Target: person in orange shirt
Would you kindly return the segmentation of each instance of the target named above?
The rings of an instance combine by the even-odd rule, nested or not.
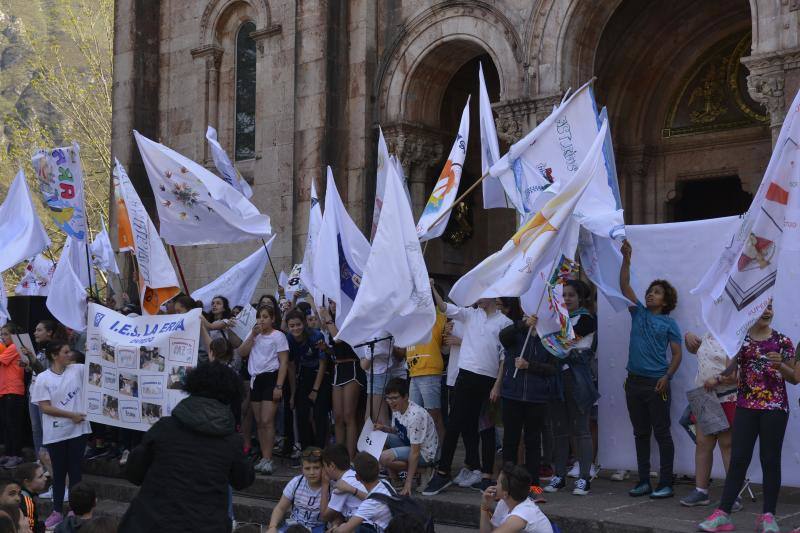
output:
[[[5,455],[0,458],[0,466],[7,468],[14,468],[23,462],[22,453],[22,442],[24,418],[24,413],[26,405],[25,394],[24,370],[20,363],[20,355],[11,337],[13,326],[9,324],[0,329],[0,416],[5,447]]]

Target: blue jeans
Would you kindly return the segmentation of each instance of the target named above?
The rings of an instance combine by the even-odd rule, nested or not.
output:
[[[401,438],[395,434],[390,433],[387,437],[386,444],[386,448],[394,453],[396,460],[408,463],[411,449],[410,443]],[[420,453],[418,466],[429,466],[433,463],[425,460],[423,456]]]

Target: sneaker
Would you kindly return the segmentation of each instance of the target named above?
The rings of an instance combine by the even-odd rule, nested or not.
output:
[[[51,500],[53,499],[53,491],[52,487],[45,492],[39,494],[38,496],[40,499]]]
[[[570,469],[567,474],[567,477],[572,478],[578,478],[580,474],[579,469],[579,463],[575,462]]]
[[[652,490],[650,483],[645,482],[637,484],[633,489],[631,489],[628,494],[632,497],[639,497],[651,494]]]
[[[680,504],[687,507],[702,506],[709,505],[710,501],[708,493],[704,493],[696,489],[695,489],[685,497],[680,500]]]
[[[108,447],[105,446],[101,448],[93,448],[87,451],[84,456],[84,459],[88,461],[94,460],[106,456],[109,452]]]
[[[574,495],[585,496],[589,494],[591,485],[589,481],[585,479],[576,480],[572,494]]]
[[[461,487],[468,488],[477,483],[481,481],[482,475],[480,470],[467,471],[468,472],[460,483],[454,483]]]
[[[462,486],[462,484],[465,480],[466,476],[470,475],[471,471],[465,467],[461,467],[463,468],[459,471],[458,475],[453,478],[453,483],[457,485]]]
[[[452,484],[452,481],[448,475],[444,475],[438,472],[436,472],[422,493],[425,496],[433,496],[439,494]]]
[[[126,466],[129,456],[130,453],[128,449],[123,450],[123,451],[119,460],[119,465],[122,466]]]
[[[266,462],[266,459],[262,458],[258,460],[254,466],[254,471],[257,473],[261,473],[265,462]]]
[[[543,488],[544,492],[553,493],[557,492],[566,486],[566,482],[565,482],[564,478],[557,476],[553,476],[548,485]]]
[[[651,493],[650,496],[651,499],[663,499],[670,498],[674,496],[674,492],[672,486],[664,486],[662,487],[657,487],[656,490]]]
[[[732,507],[732,513],[735,513],[740,511],[743,509],[743,505],[741,497],[737,497],[734,502],[733,506]]]
[[[261,468],[260,472],[265,475],[272,475],[273,471],[273,464],[272,460],[270,460],[264,459]]]
[[[771,513],[766,513],[756,518],[756,532],[761,533],[780,533],[780,528],[773,514]]]
[[[63,516],[60,512],[53,511],[45,521],[45,527],[48,529],[52,529],[54,528],[63,521]]]
[[[470,488],[477,490],[480,492],[484,492],[486,490],[490,487],[496,485],[496,482],[488,478],[482,478],[480,481],[470,486]]]
[[[629,473],[627,470],[621,469],[616,471],[609,477],[613,481],[623,481],[629,478]]]
[[[717,532],[723,532],[734,531],[735,527],[731,521],[728,514],[720,509],[716,509],[709,517],[698,525],[698,530],[701,531],[714,533]]]
[[[592,480],[596,478],[599,475],[601,468],[599,464],[595,464],[593,463],[590,467],[590,479]]]
[[[534,503],[539,504],[546,503],[546,500],[543,495],[543,490],[541,486],[535,485],[530,485],[530,493],[529,497]]]
[[[16,457],[10,457],[2,466],[9,469],[14,468],[23,463],[24,461],[22,457],[14,456]]]

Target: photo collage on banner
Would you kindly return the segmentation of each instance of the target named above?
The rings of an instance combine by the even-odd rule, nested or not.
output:
[[[161,417],[170,415],[172,410],[185,396],[181,386],[188,371],[197,364],[201,309],[195,309],[185,314],[128,317],[97,304],[89,304],[86,363],[87,367],[87,416],[90,421],[125,428],[145,431]]]

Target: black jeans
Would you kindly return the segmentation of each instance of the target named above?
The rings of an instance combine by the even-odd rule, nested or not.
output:
[[[3,434],[5,447],[5,455],[9,456],[18,457],[22,457],[22,439],[25,434],[24,425],[27,408],[27,403],[24,395],[7,394],[0,397],[0,415],[2,419]]]
[[[300,366],[297,377],[297,391],[295,397],[295,405],[297,420],[298,438],[302,449],[312,446],[325,448],[328,431],[331,396],[331,384],[327,374],[323,379],[318,391],[316,401],[312,402],[309,398],[317,375],[317,369]]]
[[[525,402],[503,398],[502,403],[502,414],[504,427],[503,442],[503,461],[517,464],[517,453],[520,440],[524,428],[525,450],[525,466],[531,477],[532,485],[540,485],[539,473],[541,458],[541,434],[545,424],[547,413],[547,404]]]
[[[554,435],[555,474],[565,479],[567,474],[566,467],[570,445],[570,436],[575,437],[581,479],[589,480],[593,449],[590,428],[590,408],[582,413],[575,399],[574,389],[576,385],[571,369],[562,372],[564,387],[564,401],[559,400],[553,401],[549,405]]]
[[[649,482],[650,462],[650,439],[653,432],[659,447],[660,476],[659,487],[672,486],[673,480],[674,445],[670,431],[670,393],[669,389],[662,394],[656,392],[655,387],[658,380],[629,374],[624,385],[625,389],[627,406],[634,434],[640,483]]]
[[[53,473],[52,479],[53,485],[53,509],[59,513],[63,511],[64,492],[67,475],[69,475],[70,488],[82,480],[82,463],[87,439],[85,435],[45,445],[52,461]]]
[[[775,513],[781,482],[781,452],[789,414],[782,410],[759,410],[737,407],[732,432],[732,446],[731,457],[720,506],[723,511],[729,513],[746,477],[747,470],[751,462],[756,439],[760,441],[760,459],[763,476],[763,513]]]
[[[438,469],[442,472],[449,474],[451,467],[459,436],[463,437],[465,448],[465,463],[470,470],[478,469],[480,464],[478,422],[483,404],[487,399],[496,378],[485,376],[461,369],[454,388],[454,399],[451,412],[447,422]],[[485,464],[482,468],[483,473],[492,473],[493,464]]]

